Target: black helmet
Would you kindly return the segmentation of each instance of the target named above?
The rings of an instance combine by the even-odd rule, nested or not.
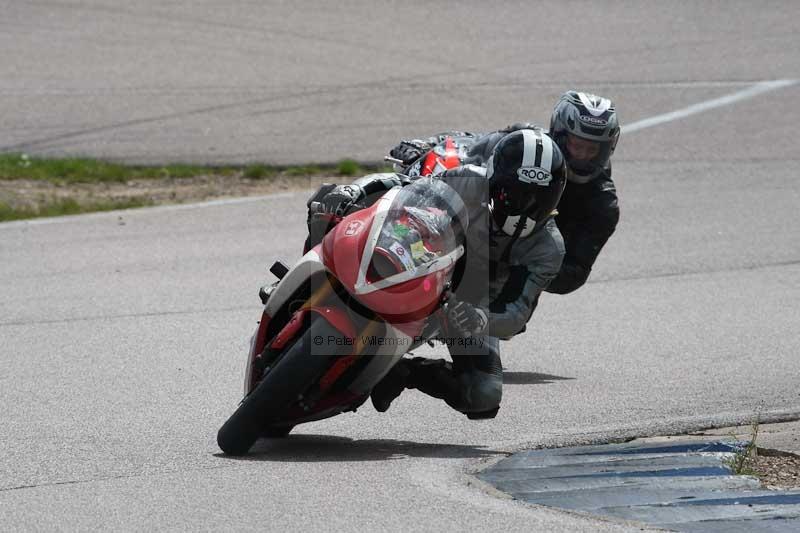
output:
[[[496,222],[508,235],[524,236],[538,229],[546,223],[558,203],[566,183],[566,167],[563,156],[559,148],[548,135],[539,129],[525,129],[509,133],[497,143],[487,164],[487,177],[489,181],[491,200],[490,208]],[[528,224],[526,219],[531,219],[532,223]]]
[[[619,138],[620,130],[614,106],[609,99],[586,93],[574,91],[568,91],[562,95],[553,112],[551,119],[549,133],[561,149],[570,168],[570,181],[585,183],[597,177],[607,165]],[[586,157],[581,157],[576,154],[576,150],[588,150]]]

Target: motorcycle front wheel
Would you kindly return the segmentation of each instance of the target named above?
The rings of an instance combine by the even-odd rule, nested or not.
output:
[[[273,365],[271,370],[242,402],[237,409],[218,431],[217,442],[221,450],[228,455],[245,455],[260,436],[271,436],[270,420],[278,420],[292,404],[301,399],[300,395],[318,380],[330,367],[336,358],[348,354],[349,348],[345,345],[335,345],[320,355],[319,338],[328,339],[332,336],[341,337],[341,333],[318,315],[312,314],[309,326]]]

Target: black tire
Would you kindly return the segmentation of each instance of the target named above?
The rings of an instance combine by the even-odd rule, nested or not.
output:
[[[349,351],[346,345],[334,346],[330,355],[318,355],[320,348],[311,342],[318,336],[327,339],[331,336],[343,336],[324,319],[313,314],[308,328],[284,354],[267,375],[243,401],[218,432],[217,442],[221,450],[228,455],[245,455],[259,437],[270,430],[269,420],[277,420],[298,397],[326,371],[337,357]],[[285,436],[293,428],[283,425],[287,430],[281,436]]]
[[[283,438],[287,436],[295,426],[292,425],[270,425],[261,430],[260,436],[263,438]]]

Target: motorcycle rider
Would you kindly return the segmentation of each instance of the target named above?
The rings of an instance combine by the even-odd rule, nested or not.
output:
[[[615,107],[609,99],[571,89],[561,96],[551,116],[549,134],[560,148],[570,169],[567,185],[558,207],[556,222],[565,242],[566,254],[559,273],[546,290],[551,293],[564,294],[574,291],[585,283],[601,250],[615,230],[619,217],[618,200],[615,185],[611,177],[611,157],[618,141],[620,130]],[[517,123],[505,129],[479,136],[468,152],[467,161],[477,164],[485,164],[497,143],[509,132],[525,129],[539,129],[535,124]],[[426,140],[403,141],[390,151],[391,156],[409,165],[430,149],[442,136]]]
[[[417,389],[431,396],[445,400],[452,407],[472,419],[493,418],[498,411],[502,395],[502,366],[499,353],[499,340],[509,338],[523,329],[530,318],[540,293],[558,273],[564,254],[563,242],[552,216],[566,183],[566,166],[560,150],[554,141],[540,130],[524,129],[506,135],[496,143],[485,166],[467,165],[449,170],[438,176],[457,192],[467,208],[469,220],[464,257],[460,260],[452,295],[445,305],[447,319],[444,328],[452,363],[424,358],[402,359],[372,391],[372,403],[382,413],[405,388]],[[337,186],[322,197],[321,204],[329,213],[342,215],[393,187],[410,182],[407,177],[395,174],[378,174],[364,177],[352,184]]]

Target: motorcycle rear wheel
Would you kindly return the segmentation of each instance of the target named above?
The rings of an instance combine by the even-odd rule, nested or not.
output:
[[[318,338],[327,339],[331,336],[342,337],[341,333],[325,320],[313,313],[309,326],[273,365],[271,370],[244,400],[218,431],[217,442],[221,450],[228,455],[245,455],[260,436],[268,436],[273,426],[269,421],[279,419],[286,411],[288,407],[300,399],[300,395],[327,371],[336,358],[349,352],[347,345],[334,345],[332,350],[328,350],[329,355],[320,354]],[[274,436],[285,436],[291,430],[291,426],[282,426],[289,430],[283,434]]]

